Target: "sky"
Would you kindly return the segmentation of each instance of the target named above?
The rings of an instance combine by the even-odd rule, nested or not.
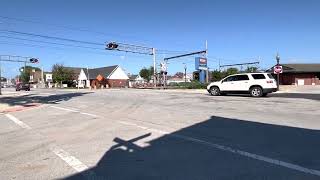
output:
[[[208,65],[210,69],[217,69],[220,61],[220,65],[258,61],[260,69],[266,69],[275,64],[275,55],[279,52],[281,59],[281,63],[320,63],[320,22],[320,1],[314,0],[285,1],[267,0],[262,1],[258,0],[191,0],[187,1],[179,0],[119,0],[115,1],[101,0],[56,0],[52,1],[46,0],[1,0],[0,23],[0,55],[15,55],[39,58],[40,63],[35,66],[43,67],[45,71],[49,71],[54,63],[62,63],[66,66],[93,68],[118,64],[129,73],[137,74],[141,68],[153,65],[152,56],[104,50],[104,44],[111,41],[141,45],[156,48],[158,65],[165,58],[183,53],[204,50],[206,39],[208,43]],[[194,56],[169,61],[168,68],[170,74],[184,70],[184,63],[187,64],[187,72],[194,72]],[[12,77],[19,73],[19,68],[23,64],[16,63],[2,62],[2,69],[5,77]],[[102,45],[78,43],[54,39],[43,38],[21,34],[21,32],[97,43]],[[12,33],[12,31],[20,32],[20,34]]]

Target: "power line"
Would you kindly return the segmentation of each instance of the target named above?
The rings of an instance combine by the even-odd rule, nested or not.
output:
[[[65,51],[65,48],[58,47],[54,47],[50,46],[39,45],[24,43],[17,43],[5,41],[0,41],[0,44],[14,45],[17,46],[32,47],[41,48],[45,48],[57,50],[61,50]],[[111,53],[105,54],[107,53],[102,53],[102,52],[106,52],[101,50],[101,52],[101,53],[89,51],[86,52],[88,53],[100,55],[104,55],[109,56],[107,55],[115,56],[119,56],[119,55]],[[79,52],[84,53],[84,51],[76,51]]]
[[[107,32],[89,30],[88,28],[82,27],[78,27],[68,26],[56,24],[48,23],[32,20],[25,19],[21,18],[17,18],[13,17],[3,16],[1,14],[0,18],[5,19],[10,21],[14,21],[28,23],[45,25],[47,26],[54,27],[58,28],[72,31],[85,32],[101,35],[107,36],[112,37],[110,36],[115,36],[124,38],[135,39],[140,39],[140,40],[142,39],[131,35],[122,35],[111,33],[105,33]]]
[[[78,40],[65,38],[50,36],[38,34],[29,33],[16,31],[8,30],[0,30],[0,31],[5,32],[16,34],[25,35],[35,37],[37,37],[51,39],[63,41],[67,41],[77,43],[87,44],[96,45],[103,45],[103,46],[106,44],[102,43],[93,42]]]
[[[50,44],[57,45],[67,46],[81,48],[91,49],[100,50],[104,50],[101,48],[96,48],[92,47],[84,46],[75,45],[67,44],[52,42],[37,40],[35,40],[23,38],[8,36],[4,36],[0,35],[0,37],[5,38],[20,40],[35,42]]]

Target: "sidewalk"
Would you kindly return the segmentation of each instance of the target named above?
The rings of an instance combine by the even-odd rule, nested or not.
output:
[[[289,93],[299,93],[316,94],[320,94],[320,86],[318,85],[314,86],[310,85],[299,86],[291,85],[281,85],[280,88],[280,92]]]

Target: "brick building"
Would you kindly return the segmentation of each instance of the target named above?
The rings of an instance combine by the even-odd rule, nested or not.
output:
[[[280,64],[283,68],[283,72],[280,76],[280,81],[279,81],[281,85],[320,85],[320,80],[319,82],[320,74],[320,64]],[[267,72],[273,73],[273,67],[267,70]]]
[[[127,87],[129,78],[120,66],[116,65],[112,66],[97,68],[93,68],[91,69],[83,68],[65,67],[68,69],[72,71],[74,75],[74,80],[79,82],[79,86],[82,87],[89,87],[89,83],[92,88],[121,87]]]

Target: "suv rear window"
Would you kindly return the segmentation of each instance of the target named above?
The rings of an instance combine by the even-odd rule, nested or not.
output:
[[[255,79],[266,79],[266,78],[264,74],[252,74],[252,77]]]
[[[274,79],[274,78],[271,74],[267,74],[270,79]]]

